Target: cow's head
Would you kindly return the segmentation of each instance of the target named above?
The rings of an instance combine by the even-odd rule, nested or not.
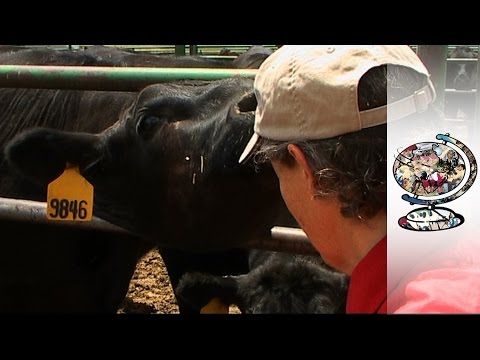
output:
[[[42,128],[32,129],[19,135],[7,145],[6,154],[8,161],[25,176],[46,184],[62,173],[67,162],[78,164],[82,173],[95,187],[95,215],[155,240],[163,245],[193,250],[206,250],[234,246],[246,241],[254,232],[267,231],[276,215],[275,210],[281,201],[275,175],[269,167],[259,171],[251,164],[238,164],[238,159],[253,131],[255,102],[252,80],[236,78],[207,83],[155,84],[142,90],[128,109],[121,116],[118,122],[100,134],[70,133]]]
[[[320,260],[313,257],[308,257],[286,254],[270,253],[270,255],[264,256],[258,267],[251,269],[249,273],[236,276],[220,276],[206,273],[190,272],[183,275],[175,289],[176,296],[195,308],[201,309],[213,299],[217,299],[226,306],[236,304],[245,314],[290,314],[298,314],[313,313],[320,314],[345,313],[346,297],[349,281],[348,277],[344,274],[333,271],[320,264]]]

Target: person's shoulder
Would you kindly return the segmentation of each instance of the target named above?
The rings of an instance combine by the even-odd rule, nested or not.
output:
[[[405,302],[395,310],[388,312],[401,313],[446,313],[450,314],[465,313],[480,313],[480,266],[474,266],[470,267],[447,267],[434,269],[420,273],[405,286]]]

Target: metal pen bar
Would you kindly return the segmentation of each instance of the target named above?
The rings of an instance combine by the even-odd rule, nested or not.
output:
[[[474,141],[478,141],[480,134],[480,128],[479,124],[480,120],[480,46],[478,47],[477,70],[476,88],[475,109],[475,120],[476,120],[473,124],[473,135],[472,140]]]
[[[265,250],[287,252],[308,255],[318,255],[318,253],[312,245],[302,229],[276,226],[271,229],[271,237],[259,238],[255,239],[252,241],[248,242],[246,246],[253,248]]]
[[[447,62],[450,63],[450,62],[453,63],[457,62],[460,63],[475,62],[479,61],[475,58],[447,58]]]
[[[0,198],[0,220],[5,220],[43,224],[57,225],[96,230],[118,233],[128,233],[128,231],[97,217],[93,217],[91,221],[86,222],[74,221],[51,221],[46,218],[47,203],[34,201],[5,198]]]
[[[444,111],[445,97],[446,77],[447,57],[448,50],[447,45],[418,45],[417,54],[429,71],[431,76],[432,81],[436,91],[436,98],[434,104],[438,107],[440,111]]]
[[[198,68],[155,68],[133,67],[103,67],[81,66],[44,66],[22,65],[0,65],[0,87],[55,89],[90,90],[121,91],[137,91],[148,85],[156,83],[183,80],[216,80],[238,76],[243,77],[254,78],[257,73],[257,69],[220,69]]]
[[[69,226],[79,229],[103,231],[117,233],[128,234],[128,231],[118,226],[112,224],[100,218],[94,217],[90,222],[68,221],[51,221],[46,218],[47,204],[43,202],[5,198],[0,198],[0,221],[8,221],[25,222],[39,224],[48,224],[54,226]],[[277,227],[273,227],[271,231],[271,237],[257,238],[247,243],[244,247],[276,251],[280,251],[304,254],[318,254],[310,243],[303,230],[295,228]]]

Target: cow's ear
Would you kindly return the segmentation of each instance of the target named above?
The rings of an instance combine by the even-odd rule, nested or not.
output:
[[[43,184],[52,180],[59,176],[65,168],[67,163],[76,164],[82,164],[86,158],[90,157],[98,140],[96,135],[81,133],[70,133],[44,128],[33,128],[22,133],[13,138],[7,145],[4,150],[6,159],[11,167],[30,179],[37,183]]]

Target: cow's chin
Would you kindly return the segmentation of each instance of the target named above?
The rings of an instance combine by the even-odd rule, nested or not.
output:
[[[97,197],[95,199],[94,211],[94,215],[112,224],[122,228],[132,233],[133,234],[138,235],[136,231],[134,213],[131,209],[131,207],[125,204],[113,203],[110,201]]]
[[[149,225],[148,227],[144,225],[137,227],[139,235],[143,238],[154,243],[161,248],[174,248],[189,253],[198,254],[219,252],[237,248],[243,248],[249,243],[256,240],[264,239],[270,236],[270,224],[274,222],[270,219],[265,223],[261,223],[249,224],[244,227],[241,225],[237,226],[229,222],[223,223],[213,223],[206,224],[200,221],[195,221],[189,225],[187,225],[175,219],[169,218],[164,219],[158,219],[155,226]]]
[[[178,234],[151,233],[141,235],[141,237],[149,242],[154,243],[160,248],[166,248],[179,250],[191,254],[212,254],[246,247],[248,243],[244,242],[245,238],[227,242],[223,241],[225,237],[221,239],[213,237],[202,238],[202,236],[196,237],[181,238]]]

